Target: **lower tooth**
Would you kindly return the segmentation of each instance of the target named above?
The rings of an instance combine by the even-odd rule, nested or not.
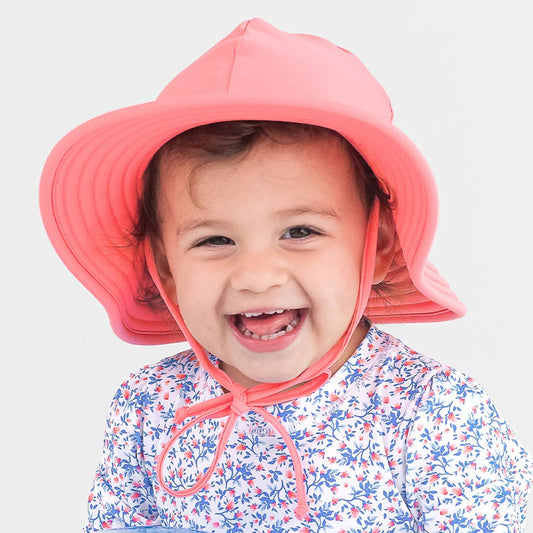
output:
[[[299,318],[295,318],[291,323],[287,325],[285,329],[273,334],[260,336],[243,327],[242,327],[241,331],[245,336],[254,338],[260,340],[271,340],[280,337],[293,330],[295,326],[300,322]]]
[[[290,328],[286,331],[283,330],[279,332],[273,334],[260,336],[246,329],[243,330],[245,331],[241,331],[245,336],[254,338],[260,340],[271,340],[282,336],[286,334],[287,331],[290,331]]]

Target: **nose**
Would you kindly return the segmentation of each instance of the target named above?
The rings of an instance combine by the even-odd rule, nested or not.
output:
[[[270,250],[259,250],[244,252],[240,252],[236,258],[231,273],[230,284],[232,288],[237,291],[249,291],[259,293],[268,291],[270,288],[282,286],[286,284],[289,278],[289,271],[285,262],[277,253]]]

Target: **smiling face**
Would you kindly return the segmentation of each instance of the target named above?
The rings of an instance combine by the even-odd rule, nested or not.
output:
[[[247,154],[197,167],[189,192],[188,187],[191,172],[196,166],[194,161],[167,158],[162,161],[158,196],[161,242],[156,248],[156,261],[165,292],[177,303],[186,326],[200,344],[220,359],[222,368],[236,381],[247,387],[262,382],[280,382],[294,378],[323,356],[345,332],[351,320],[357,298],[367,215],[354,180],[354,172],[348,152],[335,138],[318,139],[288,144],[260,140]],[[243,333],[245,326],[256,334],[283,330],[290,320],[295,329],[272,340],[260,340]],[[333,372],[354,352],[367,330],[360,325]],[[234,315],[295,309],[300,310],[254,319]]]

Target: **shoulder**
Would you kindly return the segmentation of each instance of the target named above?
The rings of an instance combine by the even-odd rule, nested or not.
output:
[[[502,498],[501,507],[523,509],[533,476],[533,460],[516,437],[481,384],[463,372],[413,350],[394,337],[376,329],[371,338],[376,352],[371,362],[367,357],[365,386],[383,430],[382,436],[389,454],[389,463],[395,472],[403,494],[407,490],[407,497],[412,506],[424,508],[432,502],[435,494],[445,495],[449,492],[452,499],[462,494],[470,494],[479,505],[492,505],[495,497]],[[446,507],[453,508],[452,503],[446,500]],[[428,497],[426,502],[418,497]]]
[[[129,374],[121,383],[113,399],[115,401],[122,401],[150,403],[159,396],[163,398],[178,394],[187,396],[193,394],[194,384],[198,380],[201,369],[193,351],[189,349],[172,356],[167,357],[155,363],[148,364]]]
[[[393,335],[385,332],[372,325],[352,363],[351,374],[361,383],[374,405],[384,413],[392,409],[401,411],[414,410],[434,380],[446,380],[456,371],[452,368],[409,347]]]
[[[151,364],[146,365],[126,377],[118,387],[109,407],[106,424],[111,439],[116,439],[119,434],[128,439],[139,441],[147,439],[157,440],[160,435],[161,429],[172,422],[177,408],[195,403],[213,393],[212,378],[201,368],[193,351],[189,349]]]
[[[522,445],[482,385],[473,378],[458,370],[450,368],[433,377],[421,400],[410,429],[409,440],[413,456],[421,457],[424,450],[434,456],[436,452],[462,458],[461,468],[472,462],[475,455],[478,463],[486,463],[486,467],[499,472],[505,470],[506,474],[521,472],[529,472],[524,477],[531,478],[533,465],[531,456]]]
[[[517,530],[525,519],[525,509],[533,475],[533,460],[499,412],[484,388],[474,379],[455,369],[446,367],[432,376],[419,400],[405,433],[405,466],[406,498],[413,506],[423,510],[427,523],[435,523],[435,528],[444,526],[443,519],[452,520],[458,525],[478,524],[476,531],[494,530],[499,525],[508,525],[510,530]],[[447,517],[441,517],[437,511],[440,507],[448,510]]]
[[[464,419],[470,416],[472,425],[479,424],[480,419],[491,420],[493,425],[497,425],[501,418],[483,387],[473,378],[450,366],[442,363],[411,348],[394,336],[372,326],[365,340],[366,346],[360,350],[360,357],[356,365],[363,386],[376,414],[381,419],[385,432],[396,431],[401,427],[406,431],[419,418],[425,414],[434,414],[437,424],[443,416],[451,423],[456,419]]]

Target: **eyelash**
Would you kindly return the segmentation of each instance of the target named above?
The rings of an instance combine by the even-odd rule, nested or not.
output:
[[[310,227],[306,226],[295,226],[288,229],[285,233],[290,232],[296,229],[304,229],[308,231],[310,235],[306,235],[305,237],[293,240],[303,240],[307,237],[313,234],[319,236],[324,234]],[[227,238],[222,236],[214,236],[197,243],[194,247],[210,246],[214,247],[218,247],[223,245],[212,245],[208,242],[217,239],[224,239],[231,240]]]

